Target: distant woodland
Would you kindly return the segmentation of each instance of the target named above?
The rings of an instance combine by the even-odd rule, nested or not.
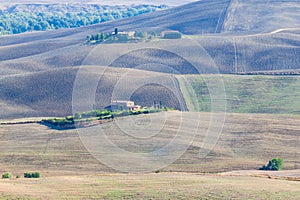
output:
[[[16,34],[25,32],[50,30],[64,28],[73,28],[105,22],[139,15],[166,9],[166,5],[157,6],[151,5],[114,6],[108,6],[84,4],[19,4],[0,8],[0,35]]]

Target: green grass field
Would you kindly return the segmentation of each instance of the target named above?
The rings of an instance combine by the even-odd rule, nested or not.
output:
[[[179,78],[181,89],[189,105],[199,103],[199,111],[210,111],[210,95],[207,86],[206,81],[213,83],[215,79],[223,79],[226,96],[227,108],[227,113],[258,113],[281,114],[300,114],[300,76],[249,76],[227,75],[188,75],[184,77],[189,83],[189,85],[184,84],[183,80]],[[195,95],[191,94],[192,89],[195,93]]]

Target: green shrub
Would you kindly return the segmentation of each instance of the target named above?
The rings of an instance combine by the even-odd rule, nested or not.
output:
[[[278,171],[282,169],[283,165],[283,160],[280,158],[274,158],[268,162],[268,165],[264,165],[261,169],[260,167],[260,170],[269,170]]]
[[[38,172],[35,172],[31,173],[24,173],[24,178],[40,178],[40,173]]]
[[[31,173],[24,173],[24,178],[31,178]]]
[[[20,175],[17,175],[16,177],[17,179],[20,178]]]
[[[76,112],[74,118],[77,119],[81,119],[82,117],[80,113]]]
[[[67,125],[74,124],[74,121],[72,121],[65,119],[57,119],[56,122],[57,125],[62,126]]]
[[[74,121],[74,116],[69,116],[65,117],[66,120],[70,121]]]
[[[5,172],[7,173],[2,174],[2,179],[8,179],[12,177],[12,174],[9,172]]]
[[[36,172],[32,173],[32,178],[40,178],[40,173],[39,172]]]
[[[101,112],[100,113],[98,116],[107,116],[112,114],[113,113],[107,110],[105,110]]]
[[[101,120],[104,120],[113,118],[113,116],[111,115],[107,115],[109,116],[102,116],[97,119]]]
[[[112,113],[112,116],[115,117],[119,117],[128,116],[130,114],[129,111],[125,110],[127,111],[116,111]]]
[[[143,109],[145,110],[142,110],[143,115],[144,114],[148,114],[150,111],[147,109]]]
[[[138,115],[142,114],[142,111],[140,110],[136,110],[138,111],[130,111],[130,114],[133,115]]]
[[[100,115],[101,112],[98,110],[94,110],[86,112],[85,112],[81,114],[82,118],[86,118],[97,117],[99,115]]]

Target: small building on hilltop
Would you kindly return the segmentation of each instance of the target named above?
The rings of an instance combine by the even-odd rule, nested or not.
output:
[[[141,109],[141,106],[139,105],[134,105],[136,104],[132,101],[118,100],[114,100],[116,101],[112,101],[111,105],[110,105],[104,108],[111,111],[118,110],[123,111],[121,110],[135,111]]]
[[[182,38],[182,36],[180,32],[175,30],[172,30],[168,31],[163,31],[161,34],[162,38],[167,39],[178,39]]]

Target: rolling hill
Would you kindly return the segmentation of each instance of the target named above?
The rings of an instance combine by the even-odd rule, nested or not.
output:
[[[11,4],[15,3],[22,4],[29,4],[27,3],[39,4],[62,3],[78,3],[95,4],[100,2],[96,0],[64,0],[60,1],[40,0],[19,0],[12,2],[5,0],[0,0],[0,3],[3,4]],[[157,0],[132,0],[128,1],[122,0],[102,0],[101,3],[103,5],[109,5],[113,6],[118,5],[128,5],[137,4],[135,5],[142,4],[161,5],[162,3],[161,1]],[[163,3],[168,5],[175,6],[186,4],[192,2],[196,0],[165,0]]]
[[[298,1],[275,1],[256,4],[248,1],[210,1],[204,0],[201,1],[150,14],[82,28],[43,32],[38,32],[0,38],[1,61],[6,61],[11,60],[16,66],[20,63],[18,59],[31,56],[48,52],[54,54],[58,49],[74,45],[82,45],[86,36],[90,34],[94,34],[98,32],[111,32],[116,26],[121,30],[134,30],[152,28],[159,30],[173,29],[189,35],[200,35],[199,37],[193,38],[200,43],[220,66],[222,72],[232,73],[236,71],[260,71],[276,69],[293,69],[299,67],[298,59],[299,51],[299,29],[294,29],[299,27],[298,5]],[[268,8],[269,15],[261,12],[256,15],[253,14],[258,8]],[[281,58],[289,62],[285,65],[284,61],[279,62],[275,59]],[[247,18],[247,23],[252,24],[246,26],[243,18]],[[241,13],[245,6],[249,12]],[[282,11],[286,11],[281,14],[278,10],[280,7]],[[202,34],[214,34],[209,37]],[[246,28],[236,28],[245,25]],[[292,17],[286,15],[287,11]],[[64,65],[69,67],[69,62]],[[285,59],[285,57],[291,57],[291,59]],[[1,62],[1,66],[7,64]],[[259,24],[256,18],[260,19]],[[69,53],[69,50],[63,53]],[[236,70],[237,66],[240,70]]]
[[[1,104],[0,102],[1,114],[0,118],[19,118],[33,116],[63,116],[72,114],[72,103],[80,102],[84,107],[86,103],[86,96],[79,96],[76,100],[72,100],[72,96],[74,88],[74,82],[79,68],[70,67],[70,68],[57,69],[33,73],[28,73],[24,75],[13,75],[0,78],[0,86],[1,90],[0,94]],[[179,88],[177,80],[174,76],[162,73],[148,72],[141,70],[136,70],[107,68],[100,79],[99,76],[100,72],[105,68],[86,66],[83,71],[85,77],[88,77],[78,87],[82,88],[82,94],[89,90],[90,87],[93,87],[93,80],[97,80],[98,84],[96,93],[94,106],[101,109],[109,105],[112,100],[126,99],[130,99],[134,101],[139,105],[146,106],[152,106],[154,101],[161,101],[163,105],[171,107],[180,110],[187,110],[186,106]],[[82,112],[87,111],[83,108]]]
[[[65,29],[43,32],[35,32],[11,36],[0,37],[0,100],[3,113],[0,118],[9,118],[26,116],[51,115],[62,115],[69,114],[71,110],[71,93],[78,66],[85,65],[110,66],[115,74],[104,75],[107,81],[117,76],[118,72],[126,72],[126,68],[132,68],[139,71],[140,76],[132,78],[131,85],[135,85],[141,80],[154,72],[164,73],[170,80],[175,80],[174,75],[182,74],[243,73],[286,71],[299,73],[300,59],[299,1],[271,1],[256,3],[256,1],[219,0],[215,1],[202,0],[185,5],[158,12],[116,21],[73,29]],[[178,30],[186,35],[180,40],[161,40],[144,43],[126,44],[86,45],[85,40],[87,35],[102,32],[111,32],[117,26],[120,31],[137,30],[155,30],[160,31],[169,29]],[[146,88],[136,90],[133,98],[139,103],[145,105],[152,105],[153,98],[146,99],[150,96],[157,97],[159,93],[166,93],[166,105],[179,108],[178,102],[170,100],[173,92],[166,92],[166,88],[153,84],[148,84]],[[108,95],[116,82],[108,81],[101,85],[108,88],[104,94],[98,93],[99,106],[107,104],[106,100],[100,98]],[[112,58],[116,58],[111,62],[106,61]],[[181,89],[177,84],[176,92]]]
[[[287,73],[295,75],[300,74],[300,1],[290,0],[247,1],[243,0],[204,0],[150,14],[86,27],[0,37],[0,172],[11,171],[14,176],[35,170],[41,173],[41,179],[13,178],[9,180],[0,180],[0,198],[16,199],[31,198],[52,199],[63,198],[86,199],[96,198],[115,199],[125,198],[192,199],[199,198],[234,199],[290,199],[299,197],[299,149],[300,77],[281,75]],[[30,121],[39,118],[64,116],[96,108],[100,109],[110,104],[111,100],[132,100],[142,106],[152,106],[155,100],[178,110],[173,111],[121,117],[100,125],[74,130],[58,130]],[[117,26],[120,31],[142,30],[149,31],[178,30],[184,34],[180,40],[157,39],[147,42],[92,45],[84,43],[87,35],[113,31]],[[252,172],[274,157],[283,158],[285,172]],[[132,171],[132,163],[137,171],[158,169],[155,173],[141,174],[116,174]],[[150,160],[137,158],[129,151],[137,154],[150,153]],[[159,160],[164,164],[153,169],[151,164]],[[279,73],[281,76],[244,75],[249,74],[269,74]],[[213,112],[212,103],[223,112]],[[188,144],[188,149],[183,152],[177,151]],[[251,170],[244,172],[227,172],[233,170]],[[222,130],[219,135],[215,135],[220,129],[215,125],[220,125]],[[109,139],[110,143],[103,143],[103,138]],[[113,161],[123,162],[114,166]],[[167,157],[176,154],[173,160]],[[123,151],[112,151],[117,147]],[[202,151],[209,153],[201,157]],[[164,150],[170,144],[171,148]]]
[[[299,116],[250,114],[229,114],[224,125],[224,129],[214,150],[205,158],[199,159],[198,154],[203,136],[209,124],[210,113],[201,113],[199,134],[190,147],[178,160],[166,168],[160,169],[159,173],[131,173],[127,174],[121,173],[101,163],[90,154],[83,145],[76,130],[59,131],[37,124],[0,125],[0,170],[3,174],[7,169],[16,176],[28,171],[39,171],[42,177],[38,179],[13,178],[9,180],[0,179],[0,195],[2,199],[100,199],[117,199],[121,198],[128,199],[148,199],[152,198],[163,199],[198,199],[200,193],[203,198],[212,199],[296,199],[300,197],[299,188],[300,168],[299,155],[299,126],[300,120]],[[169,141],[177,131],[177,127],[180,122],[179,112],[171,112],[167,122],[167,128],[155,137],[148,138],[148,143],[144,140],[135,140],[118,131],[107,134],[111,141],[123,148],[131,152],[148,151]],[[268,159],[279,156],[284,158],[285,170],[277,172],[246,170],[260,168]],[[151,127],[161,126],[160,121],[166,121],[165,116],[159,113],[152,116],[156,118]],[[142,120],[148,116],[135,116],[135,120]],[[104,124],[97,128],[109,128],[111,124]],[[192,119],[193,113],[188,113]],[[235,172],[229,170],[243,170]],[[126,166],[127,160],[122,164]]]

